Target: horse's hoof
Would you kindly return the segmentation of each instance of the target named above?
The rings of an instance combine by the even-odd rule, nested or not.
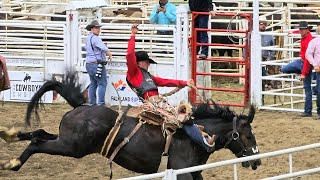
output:
[[[2,126],[0,126],[0,127],[0,133],[10,130],[6,127]]]
[[[13,159],[9,161],[6,161],[0,162],[0,170],[12,170],[16,169],[18,170],[21,165],[21,161],[18,159]]]
[[[21,131],[13,127],[10,129],[9,129],[5,127],[0,127],[0,137],[4,139],[7,143],[15,142],[19,140],[19,137],[18,139],[17,134]]]

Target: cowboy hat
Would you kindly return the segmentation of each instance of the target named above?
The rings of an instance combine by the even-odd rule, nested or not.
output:
[[[307,29],[311,30],[313,27],[308,25],[308,22],[304,21],[300,21],[299,24],[299,29]]]
[[[96,27],[101,27],[101,26],[97,20],[93,20],[89,25],[87,25],[85,29],[89,31],[91,31],[91,28]]]
[[[136,53],[135,51],[136,59],[137,62],[142,61],[148,60],[150,64],[157,64],[154,60],[150,59],[150,58],[146,51],[137,51]]]
[[[270,24],[269,20],[268,22],[266,16],[259,16],[259,23],[266,23],[268,26]]]

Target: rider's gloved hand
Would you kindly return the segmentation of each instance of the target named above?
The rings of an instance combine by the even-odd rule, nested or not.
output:
[[[187,86],[191,87],[194,86],[195,86],[194,80],[193,79],[189,79],[187,82]]]

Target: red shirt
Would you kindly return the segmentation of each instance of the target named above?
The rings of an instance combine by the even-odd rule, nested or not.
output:
[[[143,77],[142,73],[139,68],[136,60],[135,51],[134,53],[135,47],[135,36],[131,36],[131,37],[128,43],[127,56],[126,54],[127,64],[128,70],[126,74],[127,79],[130,83],[132,86],[137,87],[142,83]],[[185,87],[187,84],[187,82],[182,80],[165,79],[158,77],[152,76],[154,82],[157,86],[162,87],[160,86],[175,87]],[[151,90],[144,94],[143,97],[145,99],[152,96],[157,95],[160,93],[156,90]]]
[[[308,60],[307,61],[305,54],[306,56],[306,51],[308,47],[309,42],[313,39],[313,38],[310,32],[307,35],[302,38],[301,37],[300,50],[300,56],[304,62],[303,68],[302,71],[302,75],[306,76],[307,75],[308,75],[310,71],[311,65]]]

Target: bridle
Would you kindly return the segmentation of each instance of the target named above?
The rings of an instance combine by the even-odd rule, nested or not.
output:
[[[236,141],[240,146],[242,150],[234,154],[238,157],[244,157],[249,155],[256,154],[259,152],[258,147],[256,145],[249,147],[246,148],[240,138],[240,136],[237,130],[236,126],[237,121],[237,117],[235,116],[233,119],[233,129],[231,133],[231,135],[228,139],[228,140],[224,146],[225,148],[230,145],[230,144],[232,141]]]

